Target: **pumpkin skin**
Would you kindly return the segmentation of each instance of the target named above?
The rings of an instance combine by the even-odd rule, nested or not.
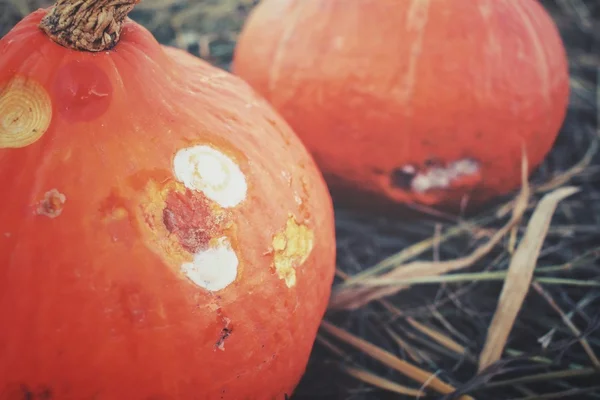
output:
[[[527,151],[529,174],[541,163],[551,149],[564,120],[569,96],[568,64],[564,47],[554,22],[537,0],[504,1],[486,0],[459,1],[453,0],[263,0],[249,16],[239,38],[233,62],[233,71],[267,99],[287,121],[313,154],[334,194],[364,194],[370,204],[416,203],[454,210],[466,200],[470,206],[480,206],[495,197],[509,193],[521,184],[522,147]]]
[[[2,399],[45,398],[86,400],[231,399],[281,399],[291,394],[304,372],[329,296],[335,268],[335,239],[331,197],[313,159],[283,119],[243,81],[180,50],[159,45],[147,30],[129,19],[124,22],[120,41],[112,50],[93,53],[69,49],[54,43],[37,27],[49,9],[32,12],[0,41],[0,214],[0,391]],[[207,166],[190,179],[193,155]],[[200,173],[215,181],[199,191]],[[229,168],[224,179],[218,167]]]

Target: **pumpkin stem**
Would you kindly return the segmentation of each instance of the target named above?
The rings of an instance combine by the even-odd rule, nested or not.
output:
[[[53,8],[42,20],[39,26],[53,41],[67,48],[83,51],[98,52],[112,49],[119,42],[122,25],[126,19],[127,15],[140,0],[58,0]]]

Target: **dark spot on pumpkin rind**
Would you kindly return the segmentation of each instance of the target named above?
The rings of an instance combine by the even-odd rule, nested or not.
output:
[[[54,399],[53,392],[50,388],[44,385],[39,386],[34,388],[29,385],[25,384],[21,384],[15,386],[9,387],[2,391],[3,395],[2,399],[11,400],[50,400]]]
[[[232,322],[229,318],[225,316],[221,307],[218,307],[216,310],[217,317],[220,321],[223,326],[219,335],[219,337],[215,344],[215,349],[223,349],[224,345],[226,339],[230,337],[233,331],[233,327]]]
[[[215,342],[215,347],[220,348],[224,345],[225,340],[230,336],[233,330],[231,328],[225,327],[221,330],[220,336],[216,343]]]
[[[195,253],[208,247],[208,243],[215,234],[218,227],[207,199],[202,195],[187,190],[183,193],[177,192],[171,192],[167,195],[165,208],[163,210],[163,222],[166,228],[169,232],[177,237],[182,247],[187,251],[191,253]]]
[[[45,388],[43,389],[37,393],[37,400],[48,400],[53,399],[53,395],[52,391],[48,388]]]
[[[425,147],[429,147],[433,146],[433,142],[431,140],[427,139],[422,139],[421,141],[421,145]]]
[[[51,389],[47,388],[45,388],[38,394],[39,400],[49,400],[53,398],[53,395]]]
[[[22,399],[25,400],[34,400],[34,398],[35,394],[25,385],[23,386],[22,387]]]
[[[390,183],[392,187],[399,189],[406,190],[410,190],[412,182],[416,174],[412,172],[408,172],[402,168],[395,168],[390,174]]]
[[[424,162],[424,166],[427,168],[430,168],[439,166],[443,165],[442,161],[437,158],[433,157],[429,157],[431,158],[427,158]]]

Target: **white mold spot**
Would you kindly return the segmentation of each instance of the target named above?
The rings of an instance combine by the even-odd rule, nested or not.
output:
[[[444,189],[450,187],[452,182],[463,177],[476,174],[480,171],[480,166],[478,162],[472,159],[461,159],[451,163],[446,166],[435,166],[430,168],[415,175],[411,182],[411,187],[414,192],[422,193],[434,189]]]
[[[227,238],[219,238],[217,245],[207,250],[196,253],[192,262],[184,263],[181,267],[182,272],[195,284],[210,291],[218,291],[224,289],[236,280],[239,261],[235,252],[231,247]]]
[[[246,198],[247,190],[247,184],[245,176],[238,165],[230,158],[216,149],[206,145],[198,145],[193,147],[181,149],[176,153],[173,163],[174,172],[177,179],[190,189],[203,192],[208,198],[214,201],[224,208],[233,207],[239,204]]]

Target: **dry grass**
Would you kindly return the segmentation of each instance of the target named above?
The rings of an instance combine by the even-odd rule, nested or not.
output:
[[[576,193],[578,190],[572,187],[564,187],[548,194],[541,200],[530,220],[526,231],[511,259],[496,309],[488,330],[487,337],[479,359],[479,372],[483,371],[494,363],[500,360],[507,342],[508,337],[529,290],[539,255],[545,239],[553,215],[560,201]]]
[[[294,399],[483,399],[550,399],[557,398],[600,399],[600,388],[594,383],[600,375],[600,334],[600,164],[598,154],[600,107],[600,3],[596,0],[542,0],[553,14],[567,44],[571,65],[571,102],[568,117],[552,153],[529,181],[525,179],[521,190],[476,216],[447,215],[420,208],[421,220],[408,222],[349,209],[337,208],[338,275],[328,315],[323,323],[308,371]],[[162,43],[178,46],[228,69],[237,34],[254,0],[144,0],[131,16],[149,28]],[[26,6],[36,6],[42,1],[0,0],[0,33],[4,33]]]

